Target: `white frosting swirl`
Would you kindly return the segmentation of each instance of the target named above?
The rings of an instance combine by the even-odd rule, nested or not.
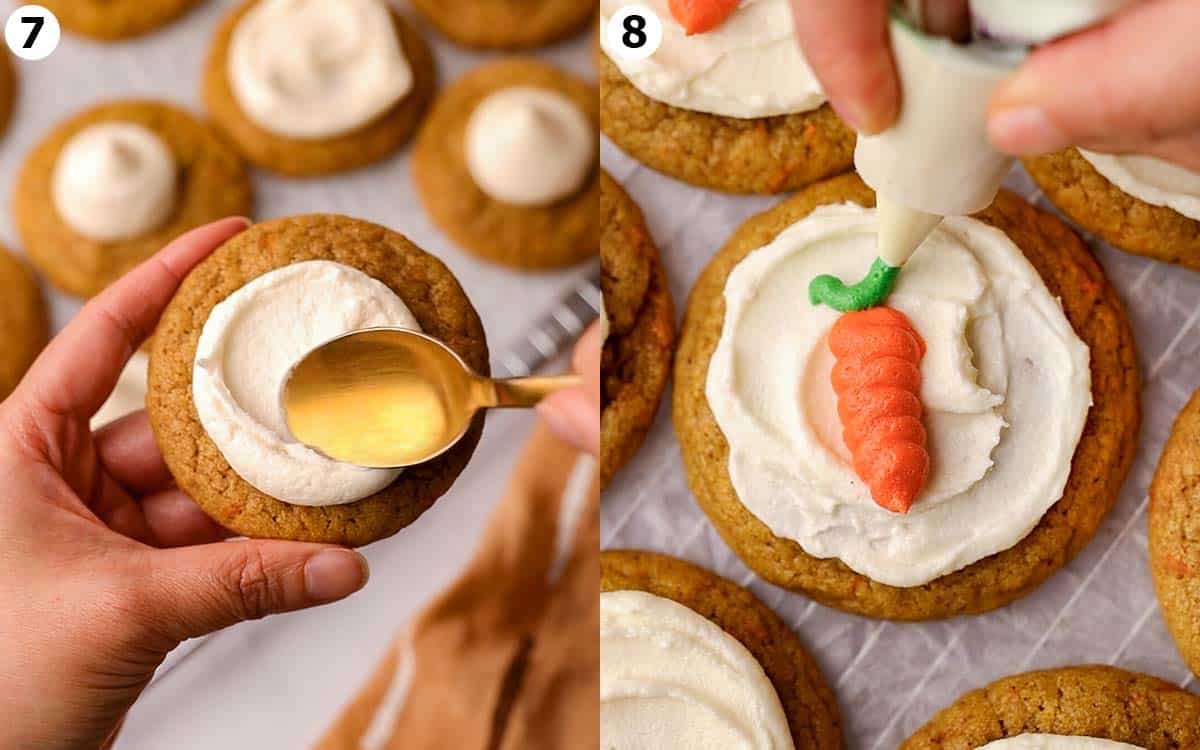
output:
[[[1125,193],[1152,205],[1168,207],[1191,219],[1200,220],[1200,174],[1178,165],[1150,156],[1103,154],[1080,149],[1080,154],[1106,179]]]
[[[492,93],[475,108],[468,121],[465,136],[466,163],[475,182],[484,192],[498,201],[518,205],[547,205],[576,192],[591,171],[596,158],[597,136],[586,114],[569,98],[555,91],[531,86],[513,86]]]
[[[614,591],[601,594],[600,635],[601,670],[600,683],[600,746],[606,750],[645,750],[674,747],[695,750],[791,750],[793,746],[788,723],[776,691],[761,666],[745,646],[716,625],[684,605],[641,591]]]
[[[992,741],[982,746],[979,750],[1145,750],[1139,746],[1095,737],[1031,733]]]
[[[204,325],[197,348],[193,370],[193,397],[202,426],[235,472],[251,485],[278,500],[298,505],[319,506],[349,503],[382,490],[394,481],[400,471],[368,469],[334,461],[292,439],[280,396],[290,369],[317,345],[350,331],[377,326],[420,328],[404,302],[385,285],[354,268],[330,261],[306,261],[276,269],[249,282],[214,307]]]
[[[873,580],[895,586],[918,586],[1016,544],[1033,529],[1047,509],[1061,497],[1091,402],[1089,353],[1034,268],[1004,233],[971,218],[947,218],[906,264],[888,304],[906,314],[926,343],[921,392],[932,463],[929,482],[908,515],[894,514],[877,506],[849,463],[830,378],[833,361],[826,338],[839,313],[807,302],[807,286],[816,275],[829,272],[847,280],[861,278],[876,254],[876,210],[846,204],[821,207],[741,262],[730,275],[725,290],[726,313],[720,340],[710,362],[706,398],[730,446],[729,474],[740,501],[778,536],[795,540],[812,556],[838,559]]]
[[[609,58],[638,90],[652,99],[680,108],[737,118],[754,118],[811,111],[826,102],[821,87],[795,40],[789,0],[744,0],[722,25],[710,31],[689,36],[671,15],[667,0],[600,0],[601,29],[620,8],[633,4],[645,5],[659,16],[663,29],[662,45],[645,60],[624,60],[618,51],[608,49],[607,35],[600,36]]]
[[[174,156],[167,144],[156,134],[143,126],[130,122],[109,121],[96,124],[79,131],[67,141],[57,159],[52,177],[52,193],[55,208],[67,225],[81,236],[100,242],[115,242],[144,236],[164,223],[172,213],[176,205],[178,167]]]
[[[398,37],[387,5],[380,0],[262,0],[241,18],[231,37],[226,70],[235,97],[246,115],[263,129],[287,137],[302,139],[329,138],[356,130],[383,114],[411,90],[414,76]]]

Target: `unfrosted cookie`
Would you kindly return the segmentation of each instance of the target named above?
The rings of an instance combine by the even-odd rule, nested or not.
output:
[[[464,248],[492,262],[523,269],[549,269],[571,265],[596,255],[600,227],[597,212],[600,190],[597,132],[599,119],[595,88],[577,77],[534,59],[504,59],[475,68],[446,89],[438,98],[420,132],[413,153],[413,176],[424,204],[436,223]],[[515,89],[528,87],[563,95],[585,115],[592,131],[587,138],[592,147],[582,183],[563,197],[544,204],[519,205],[492,197],[474,179],[467,156],[468,124],[480,104],[496,93]]]
[[[234,215],[249,215],[253,208],[253,193],[243,160],[215,129],[184,110],[158,101],[132,100],[101,104],[69,118],[50,133],[28,155],[18,175],[14,193],[14,211],[17,228],[30,259],[54,285],[71,294],[89,298],[181,234],[218,219]],[[95,125],[132,123],[149,131],[165,144],[177,167],[174,199],[165,219],[141,235],[127,239],[103,240],[86,237],[66,222],[56,205],[54,180],[60,157],[71,138]]]
[[[1126,743],[1151,750],[1173,750],[1200,746],[1200,698],[1160,679],[1107,666],[1079,666],[1031,672],[1003,678],[966,695],[936,715],[901,746],[901,750],[970,750],[1000,739],[1026,734],[1044,734],[1093,737]]]
[[[1029,173],[1048,198],[1069,217],[1086,230],[1117,247],[1128,252],[1200,270],[1200,222],[1163,205],[1153,205],[1125,192],[1104,177],[1077,149],[1073,148],[1047,155],[1025,159],[1024,164]]]
[[[391,14],[402,52],[411,68],[412,82],[410,90],[384,113],[354,130],[334,136],[317,138],[291,137],[267,130],[249,117],[235,95],[228,73],[229,52],[234,32],[240,21],[262,0],[246,0],[221,23],[217,30],[205,67],[202,92],[205,106],[215,122],[251,162],[261,167],[293,177],[313,176],[350,170],[379,161],[399,149],[412,137],[433,97],[437,78],[435,61],[425,39],[393,8]]]
[[[602,173],[600,202],[602,291],[609,328],[602,355],[601,482],[605,485],[617,470],[630,460],[641,445],[653,421],[669,375],[674,338],[674,309],[661,259],[644,222],[640,209],[607,173]]]
[[[466,47],[496,49],[523,49],[543,46],[580,32],[594,13],[593,5],[582,0],[413,0],[413,7],[450,39]]]
[[[41,4],[56,15],[63,29],[105,41],[113,41],[147,33],[167,24],[198,4],[201,0],[42,0]]]
[[[24,263],[0,246],[0,402],[8,396],[45,345],[48,335],[48,316],[42,293],[35,276]]]
[[[651,99],[635,87],[602,51],[599,55],[601,124],[604,134],[633,158],[663,173],[698,186],[739,193],[777,193],[795,190],[818,180],[852,169],[855,135],[826,104],[809,112],[743,119],[683,109]]]
[[[1185,662],[1194,673],[1200,676],[1200,494],[1196,479],[1200,466],[1200,395],[1194,395],[1178,416],[1162,455],[1150,491],[1149,522],[1149,557],[1157,593],[1165,621]]]
[[[817,666],[798,638],[777,615],[744,588],[693,564],[670,556],[640,551],[603,551],[601,555],[601,591],[606,592],[628,590],[643,591],[682,604],[715,624],[742,644],[760,664],[778,695],[788,722],[794,746],[797,750],[842,747],[841,725],[837,705]]]
[[[1063,222],[1003,190],[993,205],[975,217],[1004,231],[1023,252],[1054,296],[1061,298],[1067,320],[1090,350],[1092,393],[1096,395],[1078,444],[1064,493],[1029,534],[1012,547],[920,586],[894,587],[871,580],[835,558],[820,559],[806,553],[797,542],[777,536],[742,504],[729,478],[729,445],[709,406],[706,393],[709,364],[719,341],[725,316],[724,290],[730,273],[745,258],[820,205],[847,202],[873,206],[874,195],[857,176],[847,175],[814,185],[743,224],[706,267],[690,294],[675,366],[673,417],[690,485],[702,509],[741,559],[767,581],[806,594],[821,603],[860,615],[899,620],[920,620],[980,612],[995,608],[1027,594],[1084,548],[1115,501],[1133,457],[1140,414],[1137,366],[1132,336],[1122,303],[1087,248]]]
[[[398,234],[380,226],[343,216],[316,214],[275,220],[254,226],[223,245],[191,272],[163,315],[156,332],[151,357],[147,405],[155,435],[167,465],[180,487],[220,524],[243,535],[355,545],[362,545],[393,534],[414,521],[448,490],[471,457],[483,429],[482,414],[456,445],[437,459],[404,470],[394,482],[381,491],[357,501],[341,505],[310,506],[285,503],[254,488],[234,471],[201,423],[193,394],[193,366],[202,331],[214,307],[252,280],[267,273],[302,261],[327,260],[351,267],[386,285],[408,308],[425,333],[446,343],[477,372],[489,372],[487,347],[482,322],[459,284],[445,265]]]

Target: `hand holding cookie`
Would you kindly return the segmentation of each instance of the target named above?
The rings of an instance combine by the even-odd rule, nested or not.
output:
[[[256,540],[224,542],[229,532],[212,522],[174,484],[157,448],[146,415],[140,411],[93,433],[88,421],[110,393],[124,364],[152,330],[185,275],[219,245],[248,226],[245,219],[225,219],[184,235],[91,301],[42,354],[12,396],[0,405],[0,533],[6,541],[0,559],[0,598],[7,603],[0,615],[0,661],[9,667],[0,676],[0,688],[13,699],[0,732],[0,747],[104,747],[166,654],[182,641],[245,620],[337,600],[360,588],[367,579],[366,563],[356,552],[326,545]]]

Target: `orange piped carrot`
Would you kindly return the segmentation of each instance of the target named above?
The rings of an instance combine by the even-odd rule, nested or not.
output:
[[[702,33],[712,30],[721,25],[736,8],[740,0],[669,0],[669,9],[673,17],[684,29],[687,35]]]
[[[921,382],[920,363],[925,353],[924,342],[904,313],[888,307],[876,307],[865,310],[843,314],[830,331],[829,344],[836,361],[830,380],[838,397],[838,414],[843,427],[843,438],[852,456],[854,471],[868,486],[876,503],[889,511],[907,513],[928,480],[930,464],[926,431],[922,423],[923,409],[919,396]]]

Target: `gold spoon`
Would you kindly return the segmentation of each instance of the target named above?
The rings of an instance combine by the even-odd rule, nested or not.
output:
[[[317,347],[292,368],[281,393],[288,427],[297,440],[336,460],[372,468],[397,468],[427,462],[451,448],[467,431],[478,409],[497,407],[533,407],[545,397],[557,391],[581,385],[582,380],[575,375],[494,380],[477,374],[454,352],[440,341],[414,330],[396,328],[371,328],[345,334]]]

